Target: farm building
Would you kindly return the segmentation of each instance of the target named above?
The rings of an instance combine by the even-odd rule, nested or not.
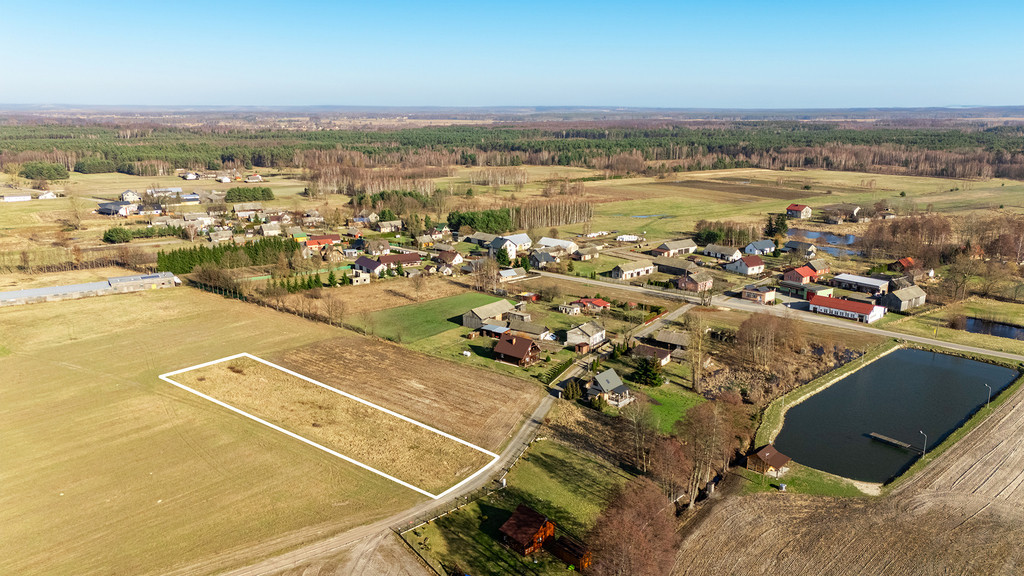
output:
[[[376,228],[379,232],[384,233],[392,233],[401,231],[403,227],[403,224],[401,220],[393,220],[391,221],[378,221],[376,224]]]
[[[802,258],[812,258],[816,255],[817,247],[813,244],[806,242],[794,240],[790,240],[785,243],[781,250],[782,252],[791,253],[795,253]]]
[[[578,304],[570,304],[564,303],[559,305],[558,310],[561,313],[572,316],[579,316],[582,312],[582,307]]]
[[[773,253],[776,248],[775,241],[766,239],[764,240],[757,240],[746,245],[744,249],[744,253],[754,255],[768,255]]]
[[[598,247],[586,247],[578,250],[572,255],[573,259],[581,261],[587,261],[598,258],[600,254]]]
[[[579,247],[575,242],[553,238],[543,237],[537,242],[537,248],[556,248],[566,253],[571,254],[577,251]]]
[[[552,333],[549,329],[541,324],[533,323],[528,321],[515,318],[510,318],[508,322],[508,329],[516,334],[526,336],[535,340],[545,340],[550,338]]]
[[[653,339],[656,342],[666,347],[671,350],[684,349],[689,346],[690,340],[690,336],[687,332],[682,332],[666,329],[662,329],[657,332]]]
[[[520,267],[513,268],[505,269],[499,271],[499,282],[508,282],[522,279],[527,277],[527,274],[524,268]]]
[[[693,292],[703,292],[712,288],[714,279],[712,275],[706,271],[702,271],[694,274],[680,276],[676,281],[678,289]]]
[[[365,256],[361,256],[353,263],[353,269],[359,271],[365,272],[370,275],[379,276],[385,274],[388,268],[386,265]]]
[[[772,474],[777,478],[787,470],[786,466],[789,462],[790,458],[777,451],[772,444],[768,444],[753,454],[748,456],[746,468],[764,475]]]
[[[591,349],[595,348],[601,344],[606,340],[606,329],[599,324],[593,321],[588,322],[574,327],[566,331],[566,346],[575,346],[581,343],[587,344]]]
[[[277,222],[271,222],[260,225],[260,234],[266,237],[273,236],[277,236],[281,235],[282,231],[280,224]]]
[[[512,334],[511,331],[504,333],[496,343],[493,352],[496,360],[521,366],[528,366],[538,361],[540,352],[539,346],[529,337]]]
[[[865,323],[871,323],[882,318],[885,313],[885,308],[866,302],[861,302],[834,298],[826,296],[818,296],[814,295],[809,298],[811,312],[829,315],[856,320]]]
[[[916,263],[912,257],[903,257],[894,262],[893,262],[888,265],[888,269],[897,272],[905,272],[914,269],[918,267]]]
[[[56,199],[57,197],[56,193],[50,191],[46,191],[37,195],[36,199],[41,200],[52,199]]]
[[[632,234],[624,234],[616,237],[616,241],[621,242],[637,242],[643,240],[640,236]]]
[[[809,206],[801,204],[790,204],[785,211],[788,218],[803,219],[809,219],[812,215],[812,210]]]
[[[417,235],[415,239],[417,246],[422,249],[434,247],[435,245],[435,241],[433,237],[427,234]]]
[[[11,194],[5,194],[1,196],[3,202],[18,202],[31,201],[32,199],[31,194],[17,193]]]
[[[611,277],[617,279],[627,280],[654,273],[655,267],[653,263],[649,261],[642,260],[633,262],[623,263],[616,266],[611,270]]]
[[[885,294],[888,290],[889,280],[885,280],[849,274],[838,274],[832,278],[832,285],[838,288],[872,294]]]
[[[514,305],[510,302],[506,300],[498,300],[498,301],[475,308],[463,314],[462,319],[462,326],[474,329],[479,328],[485,324],[494,324],[499,323],[504,320],[508,313],[514,309]]]
[[[651,358],[657,361],[659,365],[664,366],[668,364],[671,358],[671,354],[669,350],[658,348],[644,344],[639,344],[631,350],[631,355],[640,358]]]
[[[768,304],[774,302],[776,297],[776,290],[770,286],[747,285],[742,289],[741,294],[742,299],[764,304]]]
[[[741,251],[734,247],[712,244],[708,244],[703,250],[703,254],[711,257],[721,259],[730,262],[740,259],[742,255]]]
[[[110,202],[100,203],[98,206],[97,213],[103,215],[127,217],[131,214],[137,213],[138,209],[138,205],[127,202],[122,202]]]
[[[778,291],[783,294],[800,298],[806,300],[815,295],[824,296],[833,296],[833,289],[832,287],[814,283],[801,283],[784,280],[779,283]]]
[[[592,555],[587,546],[571,537],[562,535],[552,539],[548,539],[545,543],[545,548],[553,555],[558,558],[571,567],[570,569],[575,571],[584,572],[588,570],[592,563]]]
[[[622,381],[614,369],[610,368],[593,377],[595,378],[587,385],[587,391],[588,399],[599,397],[603,398],[610,406],[621,407],[627,405],[635,399],[631,394],[629,389]]]
[[[922,305],[926,302],[926,294],[922,288],[915,285],[908,286],[910,287],[895,290],[884,295],[878,300],[880,304],[895,312],[903,312]]]
[[[217,243],[231,241],[233,238],[233,232],[230,230],[217,230],[209,232],[209,237],[211,241]]]
[[[258,174],[253,174],[248,176],[245,180],[246,183],[259,183],[263,182],[262,176]]]
[[[651,250],[652,255],[658,257],[673,257],[679,254],[691,254],[695,252],[697,248],[696,243],[691,239],[685,239],[681,240],[675,240],[662,243],[657,247]]]
[[[524,504],[520,504],[510,518],[500,527],[499,531],[502,535],[504,543],[517,552],[525,556],[539,550],[543,545],[546,539],[553,537],[555,526],[549,519]]]
[[[810,267],[817,274],[819,278],[823,275],[831,272],[829,264],[823,259],[817,258],[819,259],[812,259],[807,262],[806,266]]]
[[[652,260],[658,272],[675,275],[684,275],[697,273],[701,270],[700,266],[693,262],[682,258],[668,257],[658,257]]]
[[[761,257],[756,255],[749,255],[733,261],[725,265],[725,269],[739,274],[751,276],[761,274],[765,268],[765,264]]]
[[[113,277],[103,281],[61,286],[55,286],[14,291],[0,292],[0,306],[8,306],[83,298],[88,297],[173,287],[182,283],[172,272],[160,272],[153,274]]]

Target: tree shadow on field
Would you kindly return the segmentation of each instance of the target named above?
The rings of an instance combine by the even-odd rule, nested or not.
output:
[[[472,344],[468,346],[472,352],[478,356],[488,359],[494,359],[493,348],[478,344]]]
[[[514,552],[501,543],[500,527],[512,515],[510,511],[481,499],[476,504],[458,511],[436,521],[440,530],[444,536],[448,552],[446,564],[451,565],[457,561],[459,565],[471,570],[473,575],[502,576],[508,574],[540,574]]]
[[[529,456],[529,461],[554,479],[560,479],[573,494],[594,502],[608,502],[617,490],[616,486],[602,481],[610,472],[597,465],[587,466],[575,461],[546,454],[534,454]],[[568,531],[580,535],[585,534],[588,528],[579,521],[572,510],[563,507],[535,493],[523,496],[540,511],[548,515]]]

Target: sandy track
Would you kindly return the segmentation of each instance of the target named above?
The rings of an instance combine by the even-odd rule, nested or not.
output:
[[[686,526],[674,574],[976,574],[1019,574],[1024,568],[1024,476],[1024,450],[1019,445],[1024,436],[1024,394],[1019,393],[982,424],[910,481],[880,499],[846,500],[775,493],[731,497],[715,503]]]

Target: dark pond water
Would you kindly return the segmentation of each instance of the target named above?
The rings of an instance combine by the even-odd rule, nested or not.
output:
[[[860,255],[861,253],[857,251],[843,248],[838,248],[834,246],[818,246],[819,250],[830,254],[835,257],[839,257],[841,252],[847,255]]]
[[[849,375],[786,412],[784,427],[774,443],[778,450],[800,464],[856,480],[883,483],[898,475],[918,457],[926,434],[929,450],[938,444],[988,400],[988,390],[984,384],[990,384],[994,395],[1010,384],[1018,374],[1014,370],[981,362],[920,350],[900,349]],[[914,446],[915,450],[902,449],[868,438],[872,431]]]
[[[965,329],[969,332],[984,334],[1020,340],[1024,340],[1024,328],[1003,323],[968,316]]]
[[[852,245],[856,240],[856,236],[851,234],[847,235],[836,235],[826,232],[811,231],[799,228],[792,228],[787,231],[787,236],[792,237],[801,237],[811,241],[820,239],[829,244],[834,245]]]

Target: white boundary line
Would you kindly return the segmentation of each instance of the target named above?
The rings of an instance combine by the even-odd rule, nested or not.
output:
[[[264,425],[332,455],[436,500],[456,490],[491,467],[500,459],[499,455],[454,436],[348,393],[337,389],[295,372],[247,353],[240,353],[234,355],[203,363],[159,375],[160,379],[180,388]],[[171,379],[172,376],[242,357],[251,359],[358,402],[423,428],[483,453],[493,458],[490,462],[472,474],[440,494],[435,495],[356,460],[237,408],[217,399],[186,386]]]

